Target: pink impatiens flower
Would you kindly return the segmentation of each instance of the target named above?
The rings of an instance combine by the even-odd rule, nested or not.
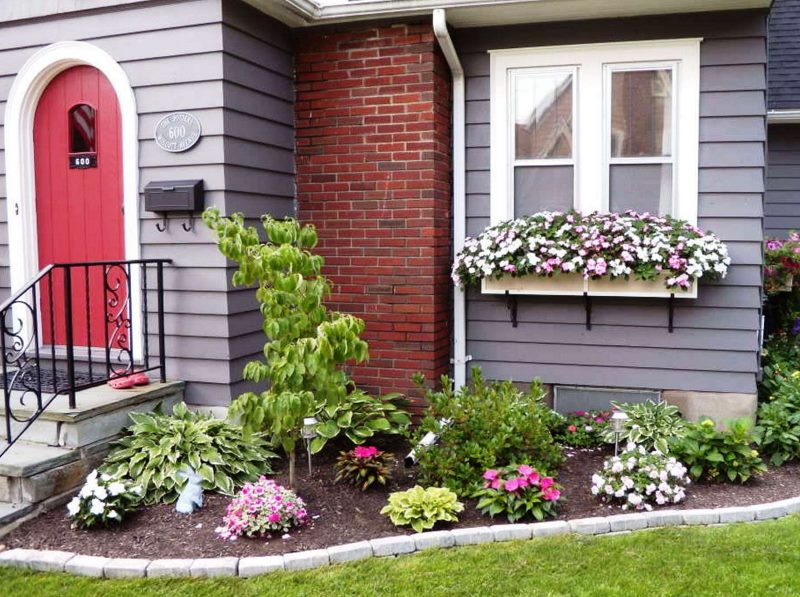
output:
[[[553,486],[554,482],[553,478],[549,477],[545,477],[540,480],[540,486],[543,492],[547,490]]]
[[[498,471],[493,469],[489,469],[484,472],[483,477],[485,480],[492,481],[498,478]]]
[[[520,487],[518,478],[513,478],[506,481],[505,486],[505,490],[508,492],[514,492]]]
[[[523,465],[518,466],[517,470],[519,474],[527,477],[535,472],[534,469],[527,465]]]
[[[559,490],[551,487],[546,490],[544,490],[542,494],[542,498],[547,501],[555,501],[559,499],[561,494]]]
[[[353,455],[357,458],[369,458],[378,455],[379,451],[376,447],[372,446],[356,446],[353,451]]]

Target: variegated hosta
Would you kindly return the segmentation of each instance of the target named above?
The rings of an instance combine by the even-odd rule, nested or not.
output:
[[[599,278],[603,276],[652,280],[663,277],[667,289],[689,289],[694,281],[702,277],[725,278],[730,261],[726,246],[714,234],[705,232],[683,220],[633,212],[583,215],[576,211],[565,212],[544,212],[491,226],[475,238],[467,238],[463,250],[456,255],[452,276],[454,283],[463,287],[486,278],[499,278],[505,275],[519,276],[530,275],[549,276],[560,273],[578,273],[587,278]]]

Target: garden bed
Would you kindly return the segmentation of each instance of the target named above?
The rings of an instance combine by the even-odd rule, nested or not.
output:
[[[307,527],[291,532],[288,538],[248,539],[226,542],[218,538],[213,530],[221,524],[229,499],[218,495],[207,495],[205,508],[189,516],[178,514],[172,505],[160,505],[143,509],[117,527],[87,531],[71,529],[64,508],[59,508],[27,522],[2,540],[8,549],[13,547],[72,551],[83,554],[114,557],[185,558],[270,555],[323,547],[408,532],[395,527],[380,513],[390,490],[404,489],[414,485],[416,470],[397,463],[392,486],[388,489],[372,489],[363,493],[353,487],[333,482],[333,464],[336,454],[334,449],[314,457],[314,473],[309,479],[302,457],[298,459],[298,493],[307,503],[313,521]],[[761,478],[744,485],[718,484],[692,484],[686,500],[673,508],[707,508],[756,504],[800,495],[800,464],[795,463],[771,469]],[[589,492],[591,475],[602,467],[603,460],[612,450],[605,448],[583,450],[567,449],[567,458],[558,478],[563,487],[562,495],[566,500],[561,507],[559,518],[577,518],[621,513],[618,507],[612,508],[599,502]],[[473,501],[466,500],[466,507],[456,525],[442,524],[435,528],[473,527],[506,522],[504,518],[491,519],[478,514]],[[395,441],[381,444],[400,458],[408,451],[406,443]],[[286,478],[281,472],[275,479],[285,484]]]

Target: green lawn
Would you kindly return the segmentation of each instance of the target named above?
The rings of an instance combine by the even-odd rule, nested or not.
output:
[[[778,521],[709,528],[653,530],[618,536],[583,538],[564,536],[525,542],[505,543],[430,552],[393,559],[377,559],[301,573],[277,573],[253,579],[108,581],[79,578],[60,574],[36,574],[7,569],[0,570],[0,585],[5,595],[45,596],[56,595],[61,597],[103,595],[140,597],[144,595],[179,596],[317,595],[344,596],[402,595],[431,597],[437,595],[584,595],[599,596],[670,595],[693,596],[708,595],[775,596],[800,594],[800,515]]]

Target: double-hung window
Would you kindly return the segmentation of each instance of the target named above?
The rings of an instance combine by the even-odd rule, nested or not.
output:
[[[491,218],[493,223],[542,211],[562,211],[575,208],[581,211],[623,212],[629,209],[697,221],[699,99],[699,39],[678,39],[491,51]]]

